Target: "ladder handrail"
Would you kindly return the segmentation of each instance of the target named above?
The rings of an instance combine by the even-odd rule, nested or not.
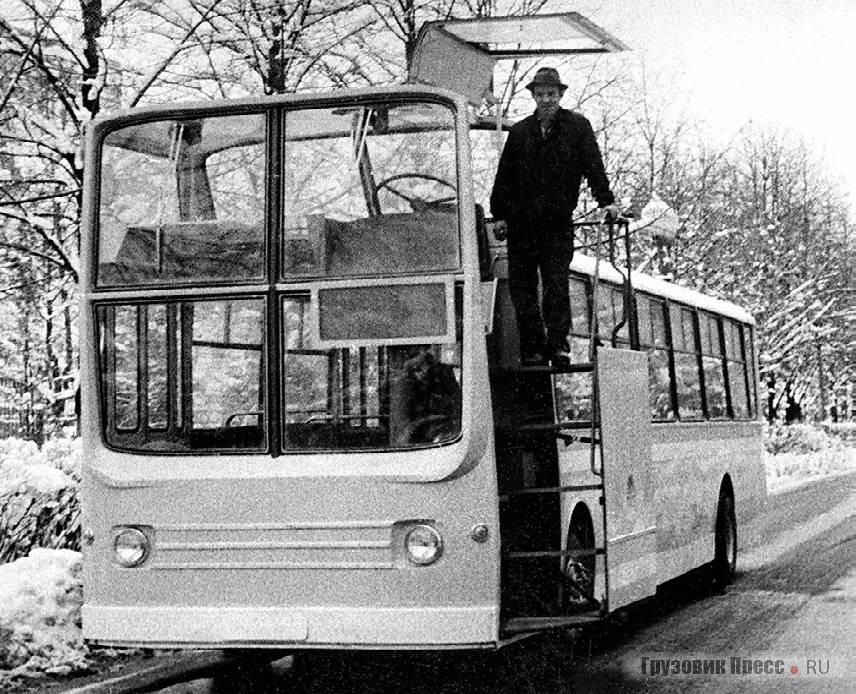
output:
[[[623,236],[625,243],[625,251],[626,273],[616,264],[614,255],[614,242],[611,223],[609,228],[610,236],[610,254],[611,264],[622,277],[622,318],[613,328],[611,336],[611,343],[613,347],[617,347],[617,336],[622,327],[628,325],[631,348],[638,348],[638,331],[634,329],[634,324],[632,320],[633,306],[633,292],[631,278],[631,267],[632,269],[629,223],[627,219],[621,219],[616,222],[626,230]]]
[[[610,337],[610,343],[614,348],[617,344],[617,334],[625,325],[629,325],[631,348],[638,348],[638,333],[631,318],[633,313],[633,291],[631,277],[632,264],[629,219],[624,217],[614,219],[606,219],[596,222],[583,221],[574,223],[574,227],[596,227],[596,239],[592,242],[577,246],[577,249],[594,249],[595,268],[592,280],[592,319],[590,323],[590,337],[589,360],[594,361],[598,329],[597,318],[597,291],[599,280],[601,248],[604,243],[602,229],[606,226],[607,236],[608,261],[622,278],[622,318],[613,328]],[[625,272],[616,261],[615,242],[622,240],[625,244]],[[621,233],[615,234],[615,226],[621,229]]]
[[[594,273],[592,279],[591,312],[589,346],[589,361],[596,365],[597,351],[598,318],[597,301],[599,281],[601,244],[603,227],[607,223],[604,219],[596,228],[595,257]],[[595,443],[600,417],[599,390],[598,386],[597,367],[592,371],[591,402],[592,407],[590,434],[591,443],[590,448],[590,469],[592,474],[603,477],[602,463],[598,468],[596,458],[596,451],[599,447]],[[612,237],[612,222],[608,221],[610,237]]]

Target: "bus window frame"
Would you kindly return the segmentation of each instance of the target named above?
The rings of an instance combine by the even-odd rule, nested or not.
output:
[[[446,108],[451,116],[451,124],[448,131],[453,136],[455,145],[455,162],[454,160],[457,246],[457,267],[428,271],[423,275],[437,275],[460,274],[464,272],[463,207],[460,203],[464,186],[462,180],[462,148],[470,145],[461,136],[460,120],[467,117],[466,111],[462,114],[454,101],[435,94],[400,94],[373,94],[344,103],[333,100],[315,99],[283,104],[277,109],[273,109],[274,129],[278,135],[278,143],[273,147],[276,151],[275,186],[271,187],[271,205],[276,204],[276,216],[268,235],[274,240],[276,258],[270,261],[272,283],[297,285],[340,280],[354,281],[365,278],[399,278],[409,276],[404,272],[389,274],[357,274],[345,277],[328,276],[321,274],[287,276],[284,271],[286,260],[284,248],[285,208],[285,177],[283,169],[287,158],[287,143],[327,139],[342,137],[340,133],[330,133],[325,136],[304,137],[287,140],[285,136],[287,119],[290,112],[329,108],[367,108],[380,105],[434,104]],[[364,194],[368,197],[363,162],[369,161],[366,147],[366,158],[360,160],[359,175]],[[395,129],[395,133],[405,134],[422,132],[426,130],[415,127]],[[371,218],[372,204],[367,198],[366,203]],[[374,188],[373,192],[375,198],[378,191]]]
[[[173,327],[180,333],[187,318],[178,308],[182,304],[193,304],[217,301],[260,301],[263,316],[267,315],[268,296],[256,287],[254,291],[208,294],[182,292],[176,296],[147,292],[142,296],[129,296],[125,292],[121,297],[92,301],[92,329],[98,387],[99,428],[102,445],[109,451],[159,457],[176,456],[249,455],[270,455],[272,450],[271,442],[273,429],[269,421],[271,396],[265,373],[265,366],[269,358],[270,340],[267,335],[268,325],[265,321],[266,334],[262,336],[260,374],[264,382],[260,384],[260,396],[263,402],[261,435],[262,445],[253,448],[216,447],[181,450],[156,449],[140,447],[136,441],[128,444],[118,443],[108,437],[108,429],[115,420],[115,413],[111,414],[114,388],[108,377],[115,372],[115,367],[108,368],[103,359],[102,341],[112,341],[102,329],[99,314],[100,310],[125,306],[135,310],[137,315],[137,337],[144,333],[147,342],[148,335],[139,319],[143,307],[162,305],[167,306],[168,330]],[[168,396],[175,399],[174,419],[183,427],[193,424],[188,417],[189,401],[192,397],[192,382],[186,382],[181,365],[192,358],[193,341],[178,339],[176,343],[176,353],[167,359],[174,359],[176,371],[175,393]],[[142,437],[147,430],[156,433],[168,433],[175,428],[168,423],[166,428],[146,426],[144,419],[148,406],[147,393],[143,391],[147,381],[138,371],[137,386],[137,425],[131,429],[113,429],[114,433]],[[137,346],[137,368],[145,374],[149,364],[141,365],[146,351]],[[176,305],[173,319],[169,319],[171,303]]]
[[[284,122],[288,112],[335,107],[352,108],[386,104],[393,101],[398,104],[436,104],[449,110],[452,120],[449,130],[455,141],[456,202],[460,202],[464,186],[461,180],[463,147],[469,147],[469,142],[462,140],[461,120],[467,121],[467,111],[462,112],[455,100],[441,94],[415,92],[391,93],[385,94],[370,94],[354,96],[345,102],[335,97],[295,98],[280,99],[263,104],[227,104],[166,108],[157,113],[132,114],[96,124],[90,151],[95,193],[91,199],[91,264],[89,290],[95,294],[117,292],[165,292],[172,289],[193,290],[198,289],[283,284],[301,284],[316,281],[316,277],[283,277],[281,271],[285,261],[281,244],[284,182],[281,170],[285,160]],[[106,285],[99,283],[99,259],[101,234],[102,168],[105,139],[112,133],[128,127],[170,120],[194,120],[243,115],[262,115],[265,123],[265,189],[269,197],[264,201],[263,242],[264,274],[262,278],[235,280],[231,279]],[[458,256],[458,268],[438,272],[443,274],[464,272],[463,209],[458,203],[456,216]],[[401,129],[401,132],[420,132],[415,129]]]
[[[667,311],[669,322],[669,335],[670,353],[674,367],[673,376],[673,381],[677,420],[687,422],[707,421],[707,413],[700,346],[700,336],[697,315],[695,306],[672,300],[667,300]],[[700,416],[693,416],[682,414],[682,409],[678,392],[677,365],[677,353],[693,357],[695,367],[695,376],[698,383]],[[694,344],[688,349],[685,345],[687,334],[686,327],[689,327],[689,335]],[[680,348],[676,347],[676,330],[680,330]],[[685,322],[688,316],[689,326]]]
[[[321,279],[317,277],[280,277],[283,260],[281,240],[283,179],[279,173],[284,162],[282,126],[288,111],[335,107],[360,107],[391,103],[436,104],[447,109],[451,117],[449,131],[455,143],[456,221],[458,259],[456,268],[423,274],[422,281],[452,276],[453,299],[446,307],[452,312],[451,331],[464,350],[466,341],[459,331],[457,315],[461,281],[467,273],[464,231],[467,226],[463,202],[470,198],[465,177],[467,112],[451,95],[415,91],[355,94],[345,102],[337,95],[311,97],[290,95],[275,98],[267,103],[175,106],[157,112],[134,113],[95,123],[87,148],[92,177],[87,183],[88,214],[83,222],[90,237],[85,249],[86,262],[82,274],[89,310],[97,389],[98,429],[102,445],[108,450],[157,457],[183,457],[233,455],[276,457],[320,451],[285,449],[282,444],[282,343],[279,306],[283,298],[295,293],[304,293]],[[104,141],[109,134],[127,127],[161,121],[235,116],[262,115],[265,123],[265,190],[263,234],[264,238],[264,279],[239,280],[230,279],[112,285],[98,284],[101,230],[102,168]],[[106,371],[101,355],[98,313],[100,307],[112,304],[135,306],[142,304],[252,298],[263,299],[265,334],[262,346],[265,361],[263,377],[263,445],[257,449],[211,448],[175,451],[134,447],[109,441],[107,435],[106,403],[102,391]],[[405,454],[428,448],[449,447],[464,439],[466,417],[462,417],[456,438],[437,443],[401,448],[334,451],[347,454],[386,453]],[[389,279],[398,284],[409,276],[404,273],[393,275],[366,275],[362,279]],[[463,407],[466,376],[462,369],[460,385]],[[339,278],[350,283],[362,277]]]
[[[749,419],[758,419],[760,410],[758,403],[757,377],[754,335],[754,327],[749,325],[738,322],[741,348],[741,353],[743,357],[744,371],[747,393],[747,408]]]
[[[708,340],[700,339],[700,350],[701,372],[704,382],[705,419],[712,421],[725,421],[734,419],[731,407],[729,389],[727,379],[728,373],[725,367],[726,358],[724,336],[721,323],[722,315],[705,309],[696,309],[696,320],[699,327],[700,338],[705,334]],[[704,361],[706,358],[716,359],[722,375],[723,383],[723,392],[725,399],[725,414],[721,416],[712,416],[710,410],[710,397]],[[710,332],[711,328],[716,331],[715,345]],[[702,322],[707,323],[707,328],[702,331]],[[717,351],[709,352],[705,350],[712,348]]]
[[[754,327],[744,319],[707,307],[701,307],[670,298],[661,294],[634,288],[632,314],[628,317],[630,330],[635,330],[639,337],[638,345],[629,344],[627,339],[619,339],[616,347],[646,352],[653,347],[655,341],[653,323],[642,329],[639,318],[644,315],[651,323],[655,310],[661,310],[664,345],[659,348],[667,356],[669,373],[669,400],[674,416],[667,418],[655,418],[652,411],[651,421],[656,424],[710,422],[743,422],[757,419],[757,411],[752,409],[750,391],[754,367],[750,362],[750,353],[753,347],[752,338]],[[678,352],[693,355],[698,384],[702,415],[697,417],[680,416],[676,368],[676,356]],[[704,372],[704,357],[714,358],[722,371],[725,406],[723,416],[710,417],[708,384]],[[568,281],[580,283],[585,292],[585,309],[586,325],[585,332],[573,319],[568,338],[589,339],[592,316],[593,281],[590,274],[572,270]],[[741,379],[747,390],[747,415],[735,417],[729,365],[733,368],[738,363],[742,373]],[[674,330],[684,330],[683,318],[685,314],[690,317],[687,327],[691,327],[691,338],[694,344],[691,350],[678,348]],[[730,358],[726,344],[726,330],[732,324],[740,342],[735,346],[740,353]],[[717,335],[708,336],[710,343],[706,349],[702,342],[702,320],[707,320]],[[600,279],[601,293],[620,291],[620,285],[610,280]],[[608,346],[609,342],[599,332],[598,341],[601,346]],[[648,311],[639,311],[640,299],[648,303]],[[643,333],[649,333],[652,344],[645,343]],[[683,319],[680,324],[674,323],[675,312]]]
[[[632,320],[637,322],[636,330],[640,337],[638,350],[646,352],[650,349],[663,352],[666,356],[668,372],[669,404],[673,414],[671,417],[657,418],[652,417],[652,423],[674,423],[679,420],[677,402],[677,391],[674,354],[671,327],[669,300],[664,297],[650,294],[646,292],[634,291],[634,307]],[[641,331],[639,331],[638,320],[640,313],[638,309],[638,298],[644,298],[648,303],[647,313],[649,324],[648,329],[651,339],[650,345],[642,342]],[[657,347],[653,319],[655,306],[659,308],[663,332],[662,338],[664,343],[661,347]]]
[[[727,418],[731,420],[738,420],[734,410],[733,395],[730,381],[731,375],[729,364],[727,345],[726,332],[730,327],[727,322],[728,318],[721,315],[713,314],[717,323],[719,332],[719,346],[721,357],[726,400],[726,408]]]
[[[147,291],[162,292],[172,289],[204,289],[210,287],[250,286],[270,283],[270,256],[274,251],[270,244],[271,232],[270,200],[263,200],[262,245],[264,275],[260,278],[174,281],[163,282],[102,284],[99,279],[100,269],[101,213],[103,182],[103,154],[106,138],[113,133],[129,127],[171,120],[200,120],[219,117],[262,116],[265,127],[264,140],[261,144],[265,155],[264,184],[266,192],[273,189],[272,181],[277,180],[270,143],[276,137],[272,125],[282,105],[259,105],[232,106],[224,105],[214,108],[190,109],[185,108],[167,109],[157,114],[147,114],[134,115],[112,121],[106,127],[98,124],[94,144],[93,161],[87,165],[93,167],[96,193],[93,197],[92,210],[93,215],[91,249],[91,292],[98,293],[123,291],[143,292]]]

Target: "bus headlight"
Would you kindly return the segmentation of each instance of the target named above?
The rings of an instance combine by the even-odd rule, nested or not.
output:
[[[438,531],[430,525],[421,524],[413,527],[407,532],[405,539],[405,547],[408,559],[414,564],[427,565],[434,563],[441,556],[443,548],[442,538]]]
[[[114,559],[121,567],[132,568],[140,565],[148,556],[150,549],[149,541],[146,535],[139,529],[132,527],[124,527],[115,533],[113,543]]]

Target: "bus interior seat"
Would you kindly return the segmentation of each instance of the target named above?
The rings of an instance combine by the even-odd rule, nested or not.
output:
[[[260,225],[210,221],[196,221],[165,224],[161,226],[129,226],[113,263],[100,264],[101,281],[119,284],[147,282],[155,278],[162,280],[177,279],[202,279],[259,278],[264,276],[263,231]]]
[[[401,213],[362,218],[347,222],[326,218],[321,215],[307,215],[305,231],[285,241],[286,271],[296,274],[342,277],[371,274],[416,273],[455,268],[458,263],[457,218],[455,209],[414,213]]]

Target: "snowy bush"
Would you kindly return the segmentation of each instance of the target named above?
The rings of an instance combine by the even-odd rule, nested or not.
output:
[[[81,554],[70,550],[34,549],[28,557],[0,566],[0,689],[13,678],[40,673],[66,674],[70,672],[88,668],[87,650],[83,642],[80,627],[80,613],[82,601],[81,568]]]
[[[766,434],[766,448],[769,453],[775,455],[783,453],[810,453],[820,451],[841,445],[839,441],[831,437],[823,428],[809,424],[776,424],[768,427]]]
[[[781,490],[809,480],[856,471],[856,448],[846,445],[840,436],[830,436],[823,427],[804,424],[770,426],[767,431],[766,442],[767,455],[766,459],[767,483],[769,491]]]
[[[856,449],[837,445],[814,453],[784,453],[777,455],[768,455],[766,461],[767,481],[768,491],[773,492],[825,477],[856,472]]]
[[[842,441],[852,443],[856,443],[856,422],[839,422],[835,423],[827,422],[822,425],[825,431],[832,436],[837,438]]]
[[[0,440],[0,564],[25,556],[35,547],[79,550],[80,523],[77,488],[80,477],[79,441],[64,439],[46,442],[40,451],[33,442],[16,439]]]

